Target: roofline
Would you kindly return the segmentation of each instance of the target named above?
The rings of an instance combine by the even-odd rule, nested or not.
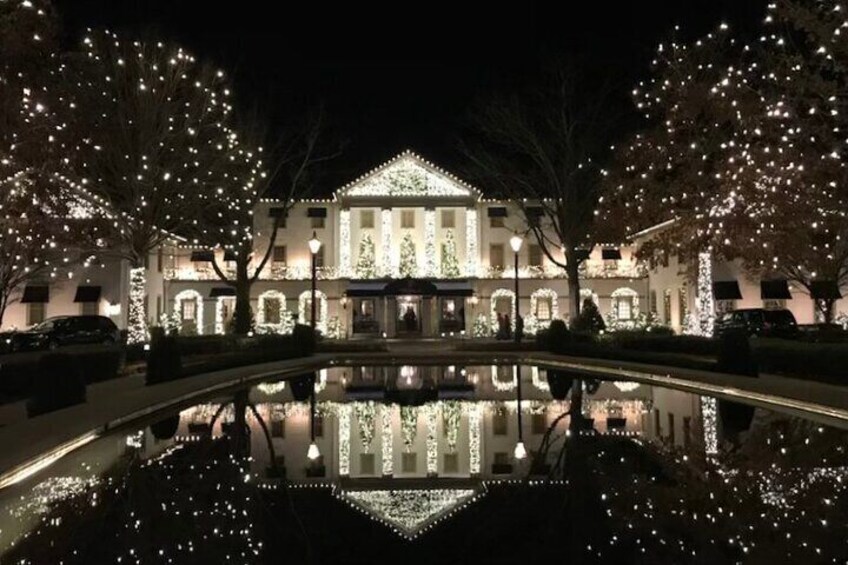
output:
[[[677,218],[665,221],[629,235],[626,237],[631,240],[649,235],[662,230],[676,223],[678,220]]]

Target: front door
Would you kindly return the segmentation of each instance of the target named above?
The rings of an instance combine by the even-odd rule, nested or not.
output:
[[[421,330],[421,298],[416,296],[402,296],[397,298],[397,311],[396,330],[398,334],[420,334]]]

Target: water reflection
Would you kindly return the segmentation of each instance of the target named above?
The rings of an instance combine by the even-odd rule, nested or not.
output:
[[[0,535],[4,546],[17,539],[11,557],[33,563],[65,562],[214,562],[223,556],[243,562],[274,562],[283,553],[295,561],[388,561],[409,557],[409,540],[419,537],[414,554],[424,560],[452,562],[460,555],[482,562],[571,557],[574,561],[603,562],[843,562],[848,556],[844,543],[848,473],[844,431],[750,406],[634,383],[588,381],[531,367],[409,367],[334,368],[283,383],[269,383],[186,409],[143,430],[98,441],[9,496]],[[84,533],[90,530],[109,534],[98,542]],[[526,447],[527,457],[515,458],[518,443]]]

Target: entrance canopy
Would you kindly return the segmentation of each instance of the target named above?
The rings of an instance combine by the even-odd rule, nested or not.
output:
[[[406,278],[405,279],[374,281],[351,281],[346,291],[348,297],[404,296],[470,296],[474,293],[469,281],[454,280],[446,281]]]

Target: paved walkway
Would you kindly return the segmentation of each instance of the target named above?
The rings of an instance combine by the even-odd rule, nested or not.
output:
[[[405,347],[400,344],[383,353],[320,354],[309,358],[263,364],[210,373],[150,387],[145,387],[143,376],[133,376],[88,386],[88,402],[31,419],[26,418],[25,404],[21,402],[0,407],[0,488],[22,477],[23,472],[36,470],[39,464],[47,464],[58,455],[112,428],[155,413],[191,405],[204,396],[274,378],[284,378],[330,365],[344,366],[349,365],[453,364],[458,365],[524,364],[563,369],[589,376],[630,380],[689,391],[694,393],[734,399],[744,398],[747,402],[798,413],[826,424],[848,426],[848,388],[810,381],[765,375],[758,379],[683,369],[605,360],[572,358],[536,352],[506,352],[502,353],[454,351],[446,343],[435,342],[426,347]]]

